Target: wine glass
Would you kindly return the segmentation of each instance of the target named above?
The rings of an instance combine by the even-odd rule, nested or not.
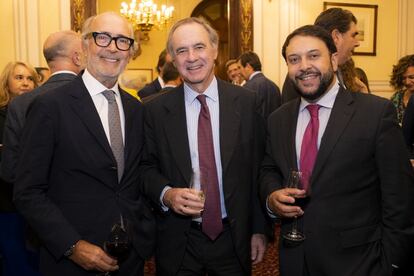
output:
[[[198,169],[194,169],[190,180],[189,187],[190,189],[195,190],[198,194],[199,197],[202,202],[205,202],[206,192],[207,185],[203,185],[207,179],[207,171],[202,168]]]
[[[115,258],[118,260],[118,264],[123,261],[126,260],[129,254],[131,246],[127,229],[127,224],[125,220],[121,214],[120,216],[120,221],[114,224],[111,229],[110,233],[107,239],[104,243],[104,249],[110,256]],[[111,275],[109,271],[104,274],[105,276]]]
[[[298,230],[297,221],[297,217],[295,217],[294,216],[291,230],[286,233],[282,236],[287,244],[291,246],[295,246],[300,244],[301,243],[305,240],[305,235],[301,232]],[[298,171],[292,170],[289,174],[288,182],[286,186],[288,188],[296,188],[303,189],[303,178],[306,174],[302,172]],[[297,204],[297,199],[295,201]]]

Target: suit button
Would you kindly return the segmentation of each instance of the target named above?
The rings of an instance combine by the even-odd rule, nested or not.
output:
[[[117,167],[115,166],[110,167],[111,170],[117,170]]]

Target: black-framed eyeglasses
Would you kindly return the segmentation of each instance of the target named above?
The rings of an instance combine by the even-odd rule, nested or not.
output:
[[[106,33],[96,32],[92,32],[86,35],[87,36],[92,36],[94,39],[96,45],[100,47],[108,47],[111,43],[114,39],[117,50],[126,51],[130,49],[134,42],[134,39],[122,36],[114,37]]]

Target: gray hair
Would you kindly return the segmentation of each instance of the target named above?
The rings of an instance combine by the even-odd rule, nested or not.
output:
[[[169,32],[167,42],[167,49],[169,53],[172,57],[175,57],[175,53],[173,51],[172,41],[172,37],[175,31],[181,26],[189,24],[198,24],[202,26],[208,33],[210,41],[210,42],[215,49],[219,48],[218,47],[219,41],[219,37],[217,31],[211,27],[211,26],[208,22],[203,19],[195,17],[190,17],[180,20],[173,25]]]

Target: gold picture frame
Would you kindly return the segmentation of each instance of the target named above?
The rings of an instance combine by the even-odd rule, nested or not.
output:
[[[351,11],[357,19],[358,38],[360,42],[360,46],[354,49],[354,55],[376,56],[377,25],[378,9],[378,5],[358,4],[348,3],[328,2],[324,2],[323,10],[336,7]]]

